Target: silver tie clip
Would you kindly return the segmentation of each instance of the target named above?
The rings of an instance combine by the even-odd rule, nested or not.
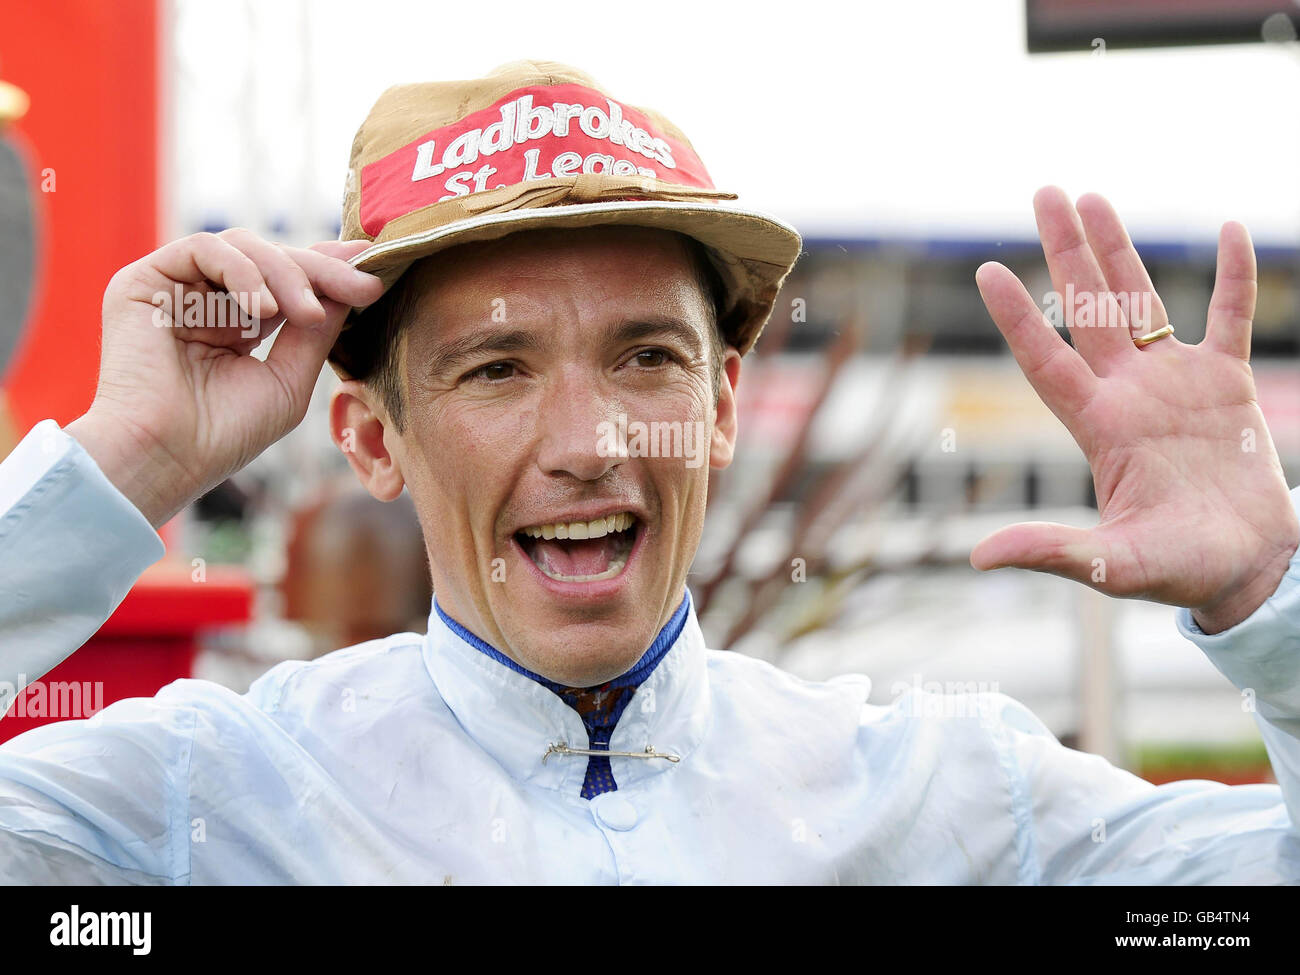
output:
[[[541,759],[544,765],[551,754],[638,758],[647,759],[660,758],[676,763],[680,761],[680,757],[674,754],[657,752],[652,746],[647,745],[644,752],[613,751],[575,748],[568,746],[567,742],[562,741],[557,743],[551,743]]]

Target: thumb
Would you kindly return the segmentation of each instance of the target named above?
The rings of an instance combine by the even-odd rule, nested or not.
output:
[[[1016,567],[1053,574],[1091,585],[1097,581],[1094,577],[1099,568],[1104,573],[1104,552],[1091,531],[1055,523],[1041,522],[1026,522],[1003,528],[980,541],[971,552],[970,564],[979,571],[1005,567]]]
[[[284,323],[274,341],[265,361],[266,365],[277,373],[280,383],[291,397],[293,414],[299,418],[304,414],[322,367],[350,310],[347,305],[321,297],[321,303],[326,313],[324,321],[307,324]]]

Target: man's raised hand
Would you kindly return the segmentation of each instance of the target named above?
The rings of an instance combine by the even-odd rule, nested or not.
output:
[[[1164,309],[1118,216],[1103,197],[1087,194],[1074,207],[1062,190],[1049,186],[1034,196],[1037,224],[1056,293],[1090,296],[1107,325],[1077,323],[1072,301],[1064,307],[1074,347],[1062,339],[1014,274],[1000,264],[986,263],[975,274],[984,303],[1033,388],[1081,446],[1093,475],[1100,516],[1099,525],[1086,530],[1039,522],[1009,526],[982,540],[970,554],[976,569],[1016,566],[1065,576],[1113,596],[1136,597],[1190,608],[1204,631],[1219,632],[1246,618],[1275,591],[1300,540],[1300,530],[1281,469],[1260,409],[1248,360],[1256,291],[1255,257],[1247,230],[1241,224],[1226,223],[1220,233],[1217,273],[1204,340],[1191,346],[1170,335],[1139,349],[1131,337],[1169,324]],[[1150,322],[1130,322],[1114,293],[1150,295]]]
[[[236,229],[217,234],[196,234],[173,242],[119,271],[109,283],[103,302],[103,346],[97,391],[90,409],[66,428],[155,527],[189,502],[243,467],[302,420],[321,368],[349,310],[375,301],[383,290],[378,278],[352,268],[346,261],[368,246],[366,241],[324,242],[302,250],[273,244],[246,230]],[[278,327],[282,328],[264,362],[249,353]]]

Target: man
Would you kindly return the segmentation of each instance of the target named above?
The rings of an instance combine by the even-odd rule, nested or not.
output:
[[[399,87],[384,94],[356,138],[342,241],[296,251],[236,231],[173,242],[117,275],[105,295],[103,366],[94,406],[64,431],[41,423],[0,470],[0,659],[11,672],[42,673],[89,635],[162,547],[152,529],[296,424],[326,353],[346,377],[331,406],[331,433],[365,487],[382,501],[409,490],[423,529],[436,592],[427,635],[403,634],[271,670],[244,697],[203,682],[177,681],[152,698],[118,702],[92,720],[41,727],[0,749],[0,867],[9,881],[254,882],[1295,882],[1300,781],[1300,526],[1255,400],[1247,361],[1255,285],[1252,245],[1240,224],[1225,225],[1206,340],[1193,348],[1172,337],[1158,300],[1151,321],[1074,331],[1075,349],[1061,340],[1011,273],[991,263],[977,273],[984,300],[1031,383],[1079,442],[1094,471],[1102,522],[1089,532],[1044,524],[1015,525],[984,540],[971,555],[977,569],[1013,565],[1065,575],[1107,592],[1179,605],[1179,628],[1254,699],[1281,787],[1183,782],[1158,788],[1057,742],[1025,707],[996,693],[935,704],[918,691],[887,707],[869,705],[863,677],[808,684],[751,658],[706,650],[684,585],[704,519],[708,470],[728,464],[738,434],[735,394],[742,366],[800,243],[781,222],[723,202],[684,136],[659,115],[617,102],[588,77],[563,65],[519,61],[476,81]],[[1119,220],[1103,199],[1042,191],[1034,202],[1055,288],[1102,295],[1152,289]],[[155,328],[155,294],[228,292],[261,317],[259,329]],[[676,457],[606,441],[620,419],[682,431]],[[284,319],[265,363],[247,353]],[[706,444],[707,464],[689,463],[688,430]]]

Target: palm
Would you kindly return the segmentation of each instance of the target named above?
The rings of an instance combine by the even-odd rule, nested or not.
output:
[[[1278,461],[1257,403],[1248,358],[1255,289],[1253,250],[1243,227],[1229,223],[1221,239],[1218,277],[1204,341],[1191,347],[1170,336],[1139,349],[1126,327],[1072,327],[1073,349],[1044,324],[1041,312],[1013,274],[1001,265],[984,265],[977,276],[984,300],[1030,382],[1079,443],[1094,475],[1100,523],[1089,531],[1039,523],[1011,526],[982,541],[971,554],[976,568],[1014,565],[1063,575],[1115,596],[1135,596],[1187,607],[1212,607],[1253,583],[1262,571],[1285,563],[1300,534]],[[1039,225],[1055,289],[1064,294],[1068,282],[1076,294],[1151,293],[1153,322],[1133,330],[1140,333],[1166,325],[1165,312],[1115,212],[1098,196],[1082,198],[1078,214],[1061,191],[1048,188],[1035,197]]]

